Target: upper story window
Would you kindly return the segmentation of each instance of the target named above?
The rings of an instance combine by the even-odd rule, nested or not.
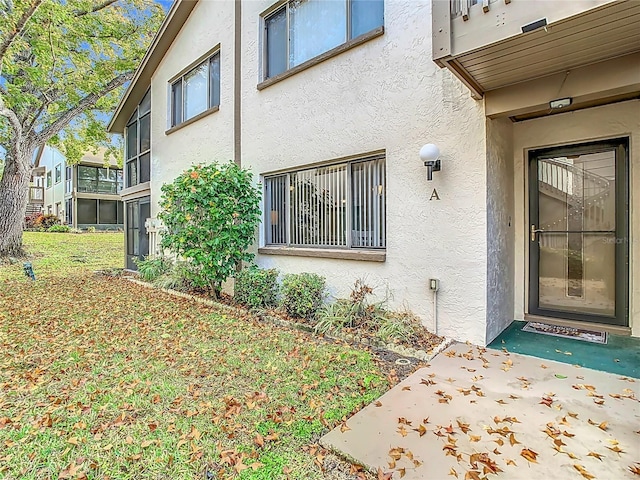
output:
[[[65,193],[72,193],[73,184],[72,181],[72,174],[73,170],[71,166],[66,166],[65,171]]]
[[[291,0],[265,18],[265,34],[266,52],[264,78],[270,78],[373,30],[384,25],[384,0]]]
[[[55,166],[55,182],[56,184],[60,182],[61,182],[62,176],[62,168],[61,164],[59,164]]]
[[[122,171],[118,169],[88,166],[81,165],[77,167],[78,173],[77,192],[89,193],[118,194],[122,188]]]
[[[130,187],[150,180],[150,152],[151,104],[150,91],[147,91],[140,104],[137,106],[126,127],[126,160],[125,164],[126,180],[126,186]]]
[[[265,244],[305,247],[346,248],[386,248],[385,156],[381,155],[331,165],[270,176],[264,178],[265,192]]]
[[[49,170],[46,174],[46,188],[50,188],[52,185],[52,172],[50,171]]]
[[[220,56],[219,51],[171,83],[170,92],[170,127],[174,127],[212,108],[220,106]]]

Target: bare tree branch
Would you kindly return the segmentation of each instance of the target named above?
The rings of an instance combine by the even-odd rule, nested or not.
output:
[[[17,36],[21,34],[25,26],[28,21],[35,13],[38,8],[42,2],[42,0],[32,0],[32,4],[23,14],[16,25],[15,28],[11,31],[6,39],[4,39],[0,45],[0,60],[3,58],[6,52]]]
[[[83,16],[92,13],[94,13],[103,9],[117,2],[119,0],[105,0],[104,2],[96,5],[92,8],[88,10],[82,11],[77,11],[73,14],[77,17]]]
[[[99,92],[90,94],[81,99],[76,105],[65,112],[60,116],[51,124],[39,133],[36,137],[36,144],[43,144],[50,140],[55,135],[67,126],[76,117],[86,110],[94,106],[98,100],[107,94],[123,85],[123,84],[132,79],[134,72],[128,72],[120,75],[112,80]]]

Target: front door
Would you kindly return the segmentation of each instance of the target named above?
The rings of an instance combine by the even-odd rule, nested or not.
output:
[[[624,326],[628,325],[628,181],[627,177],[628,157],[628,138],[618,140],[531,151],[529,155],[530,173],[529,224],[529,313],[543,316]]]

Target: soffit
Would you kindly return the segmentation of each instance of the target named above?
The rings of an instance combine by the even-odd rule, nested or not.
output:
[[[577,67],[590,64],[640,51],[640,2],[615,2],[603,8],[591,10],[585,13],[487,47],[459,56],[454,60],[476,81],[483,91],[487,91],[529,80],[573,69]]]

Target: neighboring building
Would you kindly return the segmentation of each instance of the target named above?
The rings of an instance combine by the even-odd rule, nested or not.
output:
[[[326,277],[333,295],[346,295],[357,278],[390,291],[394,304],[408,306],[436,333],[485,345],[515,319],[538,318],[569,325],[599,325],[612,331],[640,336],[640,280],[640,214],[633,197],[640,185],[640,3],[628,1],[416,0],[271,1],[215,2],[176,0],[111,122],[109,130],[126,136],[126,217],[127,267],[134,268],[133,259],[150,253],[145,221],[157,215],[160,187],[193,163],[231,160],[252,170],[264,188],[263,224],[256,240],[257,264],[287,272],[318,272]],[[419,152],[424,144],[438,144],[441,166],[430,179]],[[439,291],[430,291],[430,279],[439,279]]]
[[[122,170],[113,162],[106,168],[103,149],[98,154],[86,153],[78,164],[69,165],[61,152],[54,148],[46,146],[37,152],[30,190],[30,199],[27,215],[31,215],[37,211],[58,216],[62,222],[78,229],[84,229],[91,227],[102,230],[115,230],[124,228],[123,213],[123,205],[119,194],[123,186]]]

